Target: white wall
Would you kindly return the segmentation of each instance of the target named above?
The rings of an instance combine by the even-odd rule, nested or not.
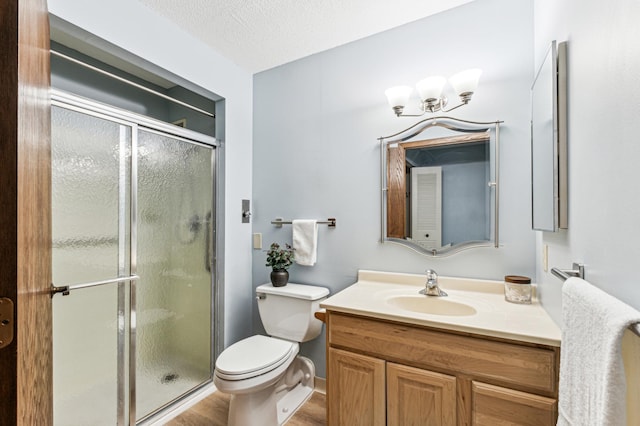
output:
[[[226,110],[224,155],[225,159],[225,248],[224,259],[225,281],[225,346],[251,333],[251,279],[250,225],[241,225],[241,199],[251,197],[252,145],[252,76],[173,24],[136,1],[128,0],[49,0],[49,10],[54,15],[185,79],[225,98]]]
[[[568,82],[569,230],[557,233],[537,233],[537,277],[541,284],[542,302],[558,323],[561,318],[561,282],[549,273],[542,270],[541,253],[544,244],[549,245],[549,267],[569,268],[574,260],[586,263],[586,280],[640,310],[640,278],[635,268],[640,257],[640,225],[640,180],[638,130],[640,111],[640,25],[640,3],[636,0],[535,0],[535,60],[538,65],[552,39],[568,40]]]
[[[355,282],[358,269],[367,269],[421,273],[431,267],[442,275],[500,279],[506,274],[535,275],[534,233],[530,228],[529,91],[533,75],[533,7],[531,1],[478,0],[453,10],[330,50],[257,74],[254,79],[254,128],[253,231],[262,233],[265,249],[272,241],[291,242],[291,226],[275,229],[269,222],[275,218],[337,218],[336,229],[320,228],[318,263],[314,267],[292,266],[290,282],[324,285],[334,293]],[[447,258],[430,258],[398,245],[380,243],[380,174],[378,137],[392,134],[418,121],[414,118],[396,118],[386,101],[383,90],[395,84],[413,84],[430,74],[448,75],[471,67],[481,67],[484,72],[471,104],[454,112],[457,118],[483,121],[504,120],[501,136],[501,247],[469,250]],[[314,358],[319,376],[324,376],[324,342],[322,338],[303,345],[302,352]],[[269,281],[264,252],[255,250],[253,266],[253,286]],[[255,329],[261,328],[256,314]]]

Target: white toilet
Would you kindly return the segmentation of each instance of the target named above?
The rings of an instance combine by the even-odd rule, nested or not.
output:
[[[264,284],[256,288],[259,313],[265,330],[271,337],[256,335],[240,341],[230,346],[222,352],[216,361],[214,376],[214,384],[221,392],[231,394],[228,426],[271,426],[282,425],[313,392],[314,385],[315,367],[310,359],[297,355],[299,350],[299,342],[306,342],[319,336],[322,329],[322,322],[315,318],[314,314],[319,308],[319,303],[329,295],[328,288],[290,283],[283,287],[274,287],[270,284]]]

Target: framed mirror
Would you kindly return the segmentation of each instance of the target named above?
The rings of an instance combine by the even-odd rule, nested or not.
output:
[[[380,138],[382,190],[381,213],[381,241],[399,243],[422,253],[434,256],[448,255],[471,247],[498,246],[498,184],[499,122],[474,122],[445,117],[437,117],[424,120],[396,134]]]
[[[568,227],[567,185],[567,179],[566,80],[566,42],[557,44],[553,40],[538,71],[531,88],[531,172],[532,194],[532,229],[537,230],[554,232]]]

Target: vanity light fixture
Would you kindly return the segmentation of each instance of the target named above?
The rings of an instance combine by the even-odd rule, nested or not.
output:
[[[397,116],[415,117],[424,115],[425,113],[444,112],[449,112],[469,103],[474,92],[478,85],[479,78],[482,72],[480,69],[470,69],[457,73],[449,78],[449,82],[460,99],[461,103],[452,108],[445,110],[448,100],[442,93],[447,80],[441,76],[430,76],[418,82],[416,86],[421,102],[420,106],[422,113],[418,114],[403,114],[404,107],[407,105],[410,96],[413,90],[410,86],[397,86],[389,88],[385,91],[389,104],[392,108]]]

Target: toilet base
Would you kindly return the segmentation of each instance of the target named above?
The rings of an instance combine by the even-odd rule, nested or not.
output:
[[[275,394],[271,388],[267,388],[260,391],[246,394],[240,394],[232,395],[230,400],[228,422],[228,426],[248,426],[260,424],[265,426],[270,425],[278,425]]]
[[[293,361],[282,379],[276,384],[260,391],[243,394],[235,394],[230,397],[228,426],[251,426],[255,425],[268,426],[278,426],[284,424],[311,395],[314,388],[315,366],[310,359],[298,356]]]
[[[277,409],[278,425],[283,425],[312,395],[314,389],[299,384],[285,395],[277,404]]]
[[[295,381],[292,383],[298,383],[291,388],[282,395],[278,397],[277,408],[278,425],[282,425],[309,399],[312,394],[314,389],[315,367],[312,361],[306,357],[298,356],[294,361],[290,369],[284,379],[285,384],[287,382],[287,378],[291,379],[289,372],[291,371]]]

